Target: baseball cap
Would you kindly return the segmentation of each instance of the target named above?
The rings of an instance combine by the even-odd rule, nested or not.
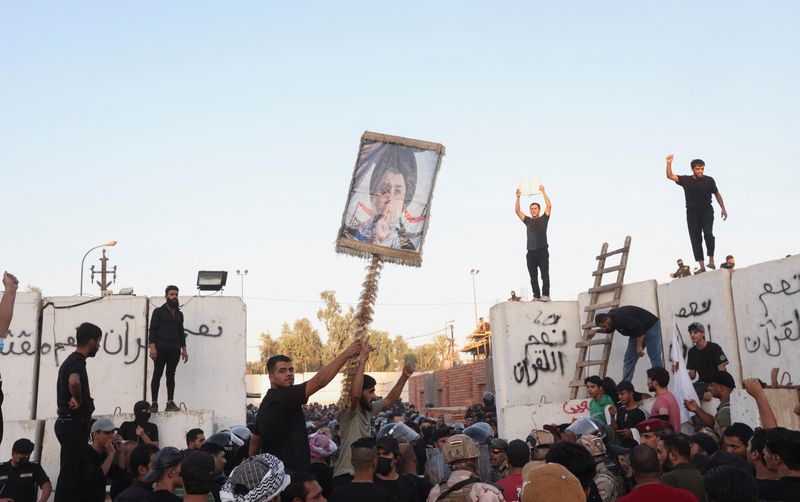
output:
[[[25,438],[20,438],[13,443],[12,448],[12,452],[23,454],[30,454],[34,449],[34,443],[29,440]]]
[[[722,385],[730,389],[734,389],[736,386],[733,376],[729,373],[721,371],[714,372],[706,378],[706,383],[714,383]]]
[[[200,486],[206,486],[210,485],[214,478],[215,462],[213,456],[209,453],[201,451],[192,451],[186,454],[181,464],[181,476],[184,481],[185,487],[196,484]]]
[[[234,468],[222,489],[221,499],[226,500],[232,500],[236,502],[265,502],[280,494],[290,483],[290,476],[285,473],[283,462],[273,455],[267,454],[261,454],[245,460],[242,464]]]
[[[563,466],[559,464],[552,463],[538,466],[528,471],[523,480],[520,502],[550,502],[554,501],[565,502],[584,502],[586,498],[585,493],[578,479]]]
[[[705,333],[705,328],[702,323],[697,322],[693,322],[688,326],[688,330],[689,332],[694,331],[698,331],[704,333]]]
[[[376,442],[377,448],[382,449],[386,451],[394,454],[398,457],[400,456],[400,452],[399,445],[396,439],[392,437],[388,437],[379,438]]]
[[[155,483],[162,474],[164,470],[179,464],[184,460],[184,454],[176,448],[172,447],[165,447],[157,452],[152,458],[153,466],[143,480],[148,483]]]
[[[91,433],[102,431],[107,432],[112,432],[118,429],[111,420],[104,418],[100,418],[93,423],[91,427]]]
[[[516,439],[508,443],[507,450],[507,458],[512,467],[522,467],[530,461],[530,451],[527,444],[523,440]]]

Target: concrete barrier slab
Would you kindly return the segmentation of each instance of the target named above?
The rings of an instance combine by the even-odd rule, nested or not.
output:
[[[11,457],[11,452],[13,444],[16,440],[24,438],[28,439],[33,442],[35,446],[31,456],[31,460],[38,461],[41,457],[42,444],[44,425],[44,420],[11,420],[3,422],[4,430],[4,434],[3,441],[0,445],[0,462],[7,462]]]
[[[4,342],[4,347],[0,354],[0,372],[2,376],[5,401],[3,408],[4,419],[12,421],[33,419],[35,415],[37,371],[39,356],[37,349],[39,332],[38,328],[41,299],[40,293],[17,293],[14,306],[14,313],[10,327]]]
[[[491,310],[492,328],[492,351],[499,427],[508,428],[517,416],[512,408],[547,401],[568,400],[570,391],[568,384],[573,376],[577,354],[575,344],[580,338],[580,324],[577,313],[577,302],[506,302],[494,306]]]
[[[780,377],[785,385],[791,380],[794,384],[800,384],[800,284],[800,255],[755,265],[733,271],[732,285],[739,339],[739,350],[744,377],[757,377],[769,383],[771,368],[780,368]]]
[[[672,344],[673,330],[677,328],[684,358],[689,349],[693,346],[687,327],[694,322],[702,323],[706,330],[706,339],[719,344],[729,361],[727,371],[731,373],[737,382],[741,382],[741,372],[735,315],[731,290],[731,276],[728,270],[722,269],[671,281],[658,286],[658,298],[665,355],[665,360],[669,361]]]
[[[246,307],[239,297],[207,297],[193,296],[179,298],[184,316],[184,326],[189,360],[187,364],[180,362],[177,369],[175,399],[176,403],[183,402],[189,410],[214,409],[218,428],[245,424],[246,404],[245,370],[246,356]],[[159,395],[159,405],[163,411],[166,402],[166,377],[162,376]],[[147,395],[150,399],[150,385],[153,367],[152,360],[148,360],[147,371]],[[150,298],[150,312],[164,303],[164,298]],[[124,410],[132,410],[133,401]]]

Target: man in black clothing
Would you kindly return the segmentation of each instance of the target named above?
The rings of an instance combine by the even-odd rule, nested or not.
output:
[[[413,475],[409,474],[401,475],[397,472],[397,466],[400,456],[400,450],[399,445],[396,439],[392,437],[385,437],[377,440],[377,450],[378,456],[377,461],[376,472],[374,480],[375,484],[396,495],[398,502],[419,502],[418,489]]]
[[[697,159],[691,161],[692,176],[680,176],[673,174],[672,169],[673,155],[667,155],[666,160],[666,177],[682,187],[685,195],[687,224],[694,257],[698,264],[697,273],[705,272],[706,268],[704,261],[702,243],[704,237],[709,258],[708,268],[715,269],[714,257],[715,241],[713,234],[713,226],[714,214],[710,196],[714,195],[721,209],[721,216],[723,220],[727,220],[727,212],[721,195],[713,178],[704,175],[704,161]]]
[[[174,404],[175,374],[179,359],[182,358],[184,363],[188,362],[188,353],[186,347],[186,335],[184,329],[184,317],[179,308],[178,296],[179,292],[177,286],[169,285],[165,291],[166,303],[152,312],[149,334],[149,353],[154,362],[153,374],[151,383],[152,411],[157,413],[160,381],[166,366],[167,403],[164,411],[177,411],[180,409]]]
[[[694,384],[697,395],[704,400],[707,401],[711,399],[710,394],[705,396],[708,386],[707,380],[718,371],[725,371],[729,362],[721,347],[716,343],[705,340],[705,329],[704,325],[698,322],[694,322],[689,325],[688,330],[694,346],[688,350],[686,366],[691,380],[698,379]]]
[[[352,481],[336,488],[332,491],[329,502],[365,502],[384,501],[388,502],[397,501],[397,494],[390,492],[375,484],[374,479],[378,463],[377,449],[375,440],[369,436],[357,440],[351,444],[351,462],[354,468],[354,476]]]
[[[550,301],[549,255],[547,239],[547,229],[552,208],[550,200],[545,191],[544,186],[540,184],[539,189],[543,196],[546,204],[544,215],[540,215],[541,207],[539,203],[533,203],[529,205],[530,216],[525,215],[520,208],[520,201],[521,191],[517,188],[515,211],[520,220],[526,225],[527,233],[527,251],[526,260],[531,282],[534,300]],[[537,270],[542,274],[542,290],[539,289]]]
[[[294,369],[291,359],[284,355],[277,355],[270,358],[266,364],[271,386],[260,405],[257,417],[258,435],[251,436],[250,451],[251,457],[260,453],[269,453],[282,460],[288,472],[307,471],[310,461],[310,453],[302,405],[306,403],[310,396],[328,384],[350,358],[361,353],[363,341],[357,340],[350,345],[330,363],[317,372],[313,378],[301,384],[294,385]]]
[[[135,478],[131,485],[121,493],[113,502],[138,502],[146,499],[152,491],[152,483],[145,482],[145,477],[149,471],[152,458],[158,451],[158,447],[152,444],[141,444],[135,447],[129,460],[128,469]]]
[[[37,485],[42,492],[38,502],[46,502],[49,498],[52,491],[52,485],[47,475],[39,464],[29,460],[35,445],[29,439],[19,439],[12,445],[12,453],[10,461],[0,464],[0,500],[13,500],[13,502],[34,502]]]
[[[639,444],[633,437],[632,430],[636,428],[636,425],[650,417],[638,403],[636,397],[642,398],[640,394],[638,396],[631,382],[624,380],[617,385],[617,389],[619,400],[619,405],[617,409],[615,418],[612,422],[612,427],[617,433],[620,439],[620,445],[626,448],[633,448]]]
[[[759,484],[759,499],[766,501],[800,502],[800,432],[779,427],[767,430],[764,452],[764,457],[768,469],[777,473],[778,480],[763,482]]]
[[[58,476],[55,502],[70,502],[78,500],[78,485],[81,474],[85,469],[86,450],[90,429],[90,418],[95,408],[91,396],[86,368],[86,358],[95,357],[99,349],[102,337],[102,330],[92,323],[83,323],[76,329],[76,350],[66,358],[59,369],[57,383],[57,411],[58,417],[54,426],[56,436],[61,446],[60,457],[60,471]]]
[[[181,498],[174,494],[175,490],[183,486],[181,475],[181,464],[185,457],[181,451],[173,447],[165,447],[158,452],[153,458],[152,467],[145,477],[144,481],[151,484],[155,483],[153,492],[147,497],[148,502],[182,502]]]
[[[663,367],[660,321],[656,316],[641,307],[633,306],[622,306],[611,310],[606,314],[596,314],[595,323],[600,329],[589,333],[588,338],[590,339],[597,333],[605,333],[610,334],[616,331],[622,335],[629,337],[628,346],[624,355],[622,380],[632,381],[636,364],[639,358],[644,356],[646,347],[652,367]]]
[[[82,477],[78,491],[82,502],[101,502],[105,501],[107,479],[123,476],[124,472],[121,468],[113,463],[116,451],[115,442],[115,434],[117,429],[109,419],[98,419],[92,425],[91,429],[92,445],[85,446],[86,456],[85,469],[82,473]]]
[[[135,441],[139,444],[153,444],[158,446],[158,427],[149,421],[151,416],[150,410],[151,406],[147,401],[142,400],[134,404],[134,420],[123,422],[120,427],[119,433],[123,440],[130,441]]]

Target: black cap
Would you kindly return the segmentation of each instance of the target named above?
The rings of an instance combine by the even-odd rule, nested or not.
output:
[[[390,436],[385,436],[385,437],[378,439],[376,443],[377,448],[382,449],[386,451],[394,454],[399,457],[400,453],[399,445],[396,439]]]
[[[135,403],[133,408],[134,414],[142,412],[149,412],[151,407],[150,403],[148,401],[142,400]]]
[[[436,441],[442,438],[449,437],[453,435],[452,429],[448,426],[443,426],[434,430],[431,435],[432,441]]]
[[[721,371],[717,371],[709,375],[706,379],[706,383],[714,383],[722,385],[730,389],[734,389],[736,387],[735,382],[733,376],[729,373]]]
[[[21,438],[14,442],[12,446],[12,452],[23,454],[27,455],[32,453],[34,449],[34,443],[29,440],[25,438]]]
[[[515,439],[508,443],[507,450],[507,458],[512,467],[523,467],[526,463],[530,461],[530,450],[525,442],[517,439]]]
[[[153,465],[151,469],[143,480],[148,483],[154,483],[159,479],[165,469],[172,467],[181,463],[184,458],[184,454],[176,448],[172,447],[165,447],[156,453],[152,460]]]
[[[214,479],[215,462],[213,456],[209,453],[201,451],[192,451],[186,454],[181,464],[181,476],[185,481],[189,480],[200,483],[209,483]]]
[[[703,433],[697,433],[689,437],[689,442],[698,444],[708,455],[711,455],[718,451],[719,447],[716,441],[707,434]]]

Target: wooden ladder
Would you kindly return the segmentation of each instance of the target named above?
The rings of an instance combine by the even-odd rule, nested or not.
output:
[[[590,295],[589,305],[585,307],[586,321],[581,327],[583,333],[582,338],[575,346],[579,349],[574,378],[569,384],[571,391],[571,399],[577,398],[579,388],[584,387],[583,374],[585,368],[592,366],[599,366],[598,374],[603,379],[606,375],[612,345],[613,333],[604,336],[597,334],[592,340],[588,339],[588,334],[595,325],[594,318],[597,311],[609,308],[615,308],[619,306],[624,278],[631,242],[631,237],[626,235],[624,247],[608,252],[608,243],[603,244],[600,253],[596,258],[597,262],[597,268],[592,274],[594,278],[594,285],[587,291]],[[602,359],[587,359],[588,347],[603,345]],[[606,258],[621,253],[620,264],[606,268]],[[602,285],[604,274],[617,272],[617,277],[615,282],[606,285]],[[607,292],[613,292],[613,299],[609,301],[598,303],[599,295]]]

